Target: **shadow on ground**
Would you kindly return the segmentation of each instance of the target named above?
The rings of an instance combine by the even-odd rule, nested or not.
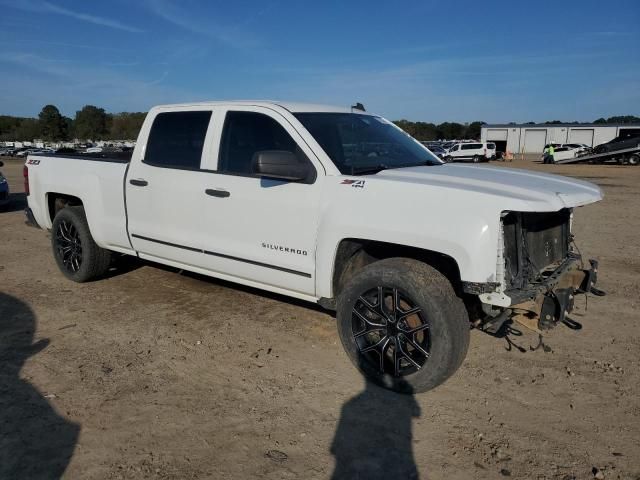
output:
[[[45,339],[33,343],[36,321],[35,316],[29,307],[14,297],[0,293],[0,479],[56,479],[62,476],[73,454],[80,430],[79,425],[73,423],[60,416],[36,388],[20,377],[20,371],[26,361],[47,347],[49,341]]]
[[[373,479],[400,479],[407,480],[419,478],[418,470],[414,460],[412,434],[412,419],[420,416],[420,408],[413,394],[401,394],[383,389],[367,381],[364,391],[352,398],[344,404],[331,448],[336,464],[332,480]]]
[[[27,206],[27,201],[25,193],[9,193],[9,202],[5,205],[0,208],[0,213],[5,212],[12,212],[24,210]]]

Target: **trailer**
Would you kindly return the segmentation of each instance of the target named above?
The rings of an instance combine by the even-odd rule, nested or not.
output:
[[[554,162],[556,164],[587,163],[616,163],[622,165],[626,164],[631,165],[636,165],[640,164],[640,145],[635,147],[611,152],[597,153],[588,153],[571,158],[559,160]]]

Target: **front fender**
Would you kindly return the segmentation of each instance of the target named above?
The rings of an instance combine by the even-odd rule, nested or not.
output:
[[[430,197],[434,194],[423,189],[413,201],[409,200],[412,188],[406,187],[394,197],[393,192],[387,201],[381,201],[376,195],[376,188],[374,184],[368,193],[365,189],[335,188],[330,201],[325,204],[318,231],[316,281],[317,296],[330,298],[334,296],[333,283],[336,255],[341,241],[348,239],[376,241],[422,249],[447,255],[457,263],[462,281],[473,282],[496,282],[496,271],[500,215],[490,210],[484,214],[480,208],[462,208],[458,205],[448,205]],[[390,188],[396,188],[386,184],[385,195]]]

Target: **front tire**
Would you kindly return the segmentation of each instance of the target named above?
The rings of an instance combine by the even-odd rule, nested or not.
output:
[[[340,339],[351,361],[370,380],[383,387],[400,392],[422,392],[432,389],[441,384],[457,370],[466,356],[470,335],[470,326],[467,312],[461,299],[457,297],[452,286],[446,277],[430,266],[415,260],[403,258],[390,258],[367,265],[346,284],[338,299],[337,317]]]
[[[56,215],[53,221],[51,239],[54,258],[61,272],[70,280],[80,283],[86,282],[102,275],[108,270],[111,259],[111,252],[101,248],[96,244],[90,232],[83,206],[73,206],[61,209]]]

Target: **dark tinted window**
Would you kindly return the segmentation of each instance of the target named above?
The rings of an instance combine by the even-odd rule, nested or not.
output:
[[[295,113],[296,117],[310,133],[343,174],[353,174],[390,168],[398,168],[421,165],[442,165],[441,161],[407,134],[380,117],[350,113],[317,113]]]
[[[461,150],[471,150],[483,148],[481,144],[464,144],[461,146]]]
[[[253,158],[256,152],[272,150],[288,151],[294,153],[303,161],[307,161],[293,139],[279,123],[267,115],[253,112],[227,112],[219,156],[218,170],[227,173],[232,173],[248,175],[252,175],[253,171],[252,166]]]
[[[211,115],[211,111],[189,111],[185,112],[173,112],[161,113],[156,116],[150,132],[145,155],[145,163],[160,166],[190,169],[199,169],[200,165],[204,141]]]

